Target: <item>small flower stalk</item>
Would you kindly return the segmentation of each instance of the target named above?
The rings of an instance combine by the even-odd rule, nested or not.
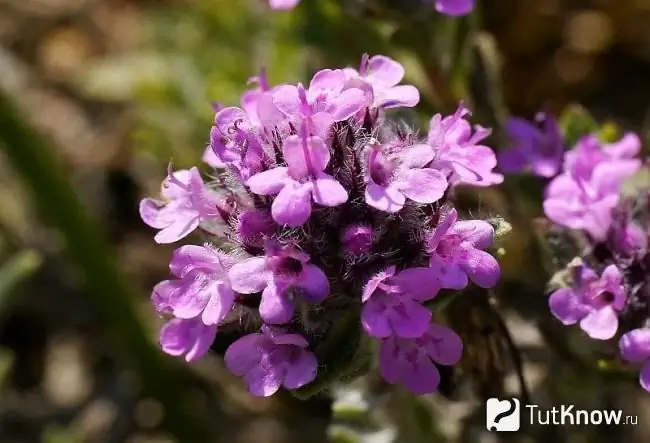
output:
[[[348,368],[334,365],[331,355],[367,355],[356,348],[376,340],[381,375],[390,383],[400,383],[417,395],[435,391],[440,381],[439,365],[454,365],[461,360],[463,345],[457,333],[437,322],[429,304],[442,291],[459,291],[473,283],[486,289],[497,285],[500,275],[499,264],[490,253],[495,231],[486,221],[463,219],[453,206],[451,190],[460,186],[486,187],[501,183],[504,177],[495,171],[496,155],[484,142],[490,130],[469,124],[470,111],[461,104],[453,115],[432,117],[427,137],[390,120],[390,109],[415,106],[420,99],[416,87],[401,84],[405,68],[386,56],[363,57],[359,69],[324,69],[315,74],[308,85],[269,85],[263,73],[255,79],[259,86],[243,95],[240,107],[217,107],[204,161],[214,169],[212,181],[203,178],[197,169],[170,171],[162,186],[162,200],[144,199],[139,207],[144,222],[158,231],[154,240],[162,244],[178,242],[198,230],[212,239],[207,243],[177,247],[170,262],[171,278],[156,285],[151,297],[157,311],[168,319],[159,336],[163,352],[192,361],[206,354],[222,331],[237,332],[224,354],[227,369],[244,380],[253,396],[271,396],[281,388],[298,392],[348,375],[357,361],[346,362]]]
[[[591,339],[603,341],[619,340],[620,361],[640,365],[640,385],[650,393],[650,276],[650,189],[639,189],[632,197],[624,194],[624,185],[645,166],[647,160],[641,159],[641,139],[634,133],[625,133],[616,142],[605,142],[596,134],[584,134],[571,149],[565,151],[565,143],[559,127],[553,122],[539,128],[521,119],[512,119],[507,128],[516,145],[500,155],[500,169],[506,172],[528,172],[549,180],[544,191],[543,209],[546,216],[560,228],[577,234],[585,247],[579,256],[572,260],[561,273],[569,276],[567,284],[551,293],[549,299],[550,312],[563,324],[569,326],[576,325]],[[545,116],[545,122],[553,121],[551,117]]]

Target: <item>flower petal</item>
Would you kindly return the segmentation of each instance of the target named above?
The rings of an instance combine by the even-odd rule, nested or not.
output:
[[[303,350],[298,357],[291,362],[286,369],[283,385],[288,389],[297,389],[308,384],[314,380],[317,374],[318,364],[316,357],[313,353],[307,350]]]
[[[253,257],[236,264],[229,270],[228,274],[233,290],[243,294],[250,294],[262,291],[267,285],[271,278],[271,274],[267,267],[265,257]]]
[[[549,306],[552,314],[565,325],[572,325],[583,319],[589,312],[588,308],[580,302],[579,296],[572,288],[560,288],[552,293],[549,298]]]
[[[433,203],[439,200],[444,194],[448,186],[447,178],[439,171],[432,169],[411,169],[403,172],[395,185],[406,197],[418,203],[425,204]]]
[[[614,309],[610,306],[605,307],[594,311],[590,313],[580,321],[580,326],[583,331],[593,339],[602,340],[609,340],[616,334],[618,327],[618,316]]]
[[[415,86],[409,85],[400,85],[377,91],[375,97],[374,104],[379,107],[384,109],[388,109],[400,107],[414,107],[420,102],[420,95],[419,91]]]
[[[352,88],[344,91],[336,96],[331,105],[330,112],[335,121],[343,121],[353,116],[366,106],[368,100],[366,94],[361,89]]]
[[[187,353],[185,360],[188,362],[192,362],[205,355],[209,350],[213,343],[216,336],[217,330],[216,325],[205,325],[197,321],[198,325],[194,331],[194,341],[192,346]]]
[[[410,372],[404,377],[403,382],[406,389],[407,389],[416,395],[421,395],[431,393],[436,391],[440,383],[440,374],[437,368],[425,354],[419,354],[415,363]]]
[[[391,308],[386,304],[385,300],[380,297],[371,297],[364,305],[361,314],[361,323],[366,333],[372,337],[381,338],[386,338],[392,336],[393,330],[389,321],[387,310]]]
[[[168,224],[165,220],[161,220],[159,216],[160,211],[164,207],[164,203],[150,198],[145,198],[140,201],[139,208],[139,212],[140,216],[144,223],[153,228],[157,229],[161,229],[165,228]]]
[[[297,135],[291,135],[285,139],[282,148],[284,158],[288,166],[289,173],[293,179],[297,180],[312,175],[312,176],[324,170],[330,159],[330,153],[327,146],[321,137],[315,136],[309,136],[304,139]]]
[[[272,204],[272,215],[274,220],[281,225],[286,225],[290,227],[298,227],[303,225],[309,219],[312,210],[311,203],[311,184],[306,184],[302,185],[297,182],[289,182],[280,192],[275,198]]]
[[[258,345],[263,338],[263,335],[259,333],[254,333],[243,336],[231,344],[226,351],[224,355],[224,360],[228,369],[233,375],[242,376],[249,372],[260,363],[261,357]]]
[[[396,61],[388,57],[380,55],[377,55],[369,58],[364,77],[368,81],[374,85],[385,87],[391,87],[396,85],[404,78],[405,72],[404,67]]]
[[[460,248],[463,248],[462,260],[459,260],[459,264],[473,282],[480,287],[485,288],[492,288],[497,285],[500,275],[500,267],[498,261],[490,254],[475,248],[469,245],[463,246],[462,244]]]
[[[188,211],[186,212],[179,212],[176,219],[174,222],[158,232],[154,237],[154,241],[160,244],[170,244],[184,238],[193,232],[199,226],[200,222],[198,214]]]
[[[174,251],[169,266],[172,273],[179,278],[183,278],[189,274],[198,272],[209,273],[222,270],[221,259],[227,262],[232,262],[225,253],[221,253],[209,247],[194,245],[184,245]]]
[[[344,187],[333,177],[324,173],[320,173],[316,179],[312,181],[313,185],[312,196],[313,201],[321,205],[329,207],[335,207],[346,202],[348,198],[348,194]]]
[[[383,378],[390,384],[395,384],[408,377],[409,375],[406,369],[406,366],[400,351],[398,340],[394,337],[389,337],[381,341],[379,354],[380,372]]]
[[[494,228],[487,222],[480,220],[465,220],[456,222],[450,230],[450,234],[456,234],[460,236],[462,240],[468,242],[478,249],[484,250],[488,248],[492,245],[494,234]]]
[[[463,349],[463,344],[461,338],[452,330],[444,326],[432,322],[425,337],[426,341],[425,349],[428,355],[437,363],[450,366],[458,363],[462,357]]]
[[[283,324],[290,321],[294,312],[294,306],[285,293],[285,289],[277,287],[272,281],[263,291],[261,301],[259,307],[259,311],[260,315],[265,322],[269,324]]]
[[[227,316],[233,308],[235,300],[235,294],[229,285],[221,281],[212,285],[211,292],[202,314],[202,320],[205,325],[216,325],[222,322]]]
[[[264,397],[269,397],[276,393],[280,388],[282,381],[282,375],[276,368],[263,365],[259,365],[255,367],[244,376],[244,379],[248,385],[250,393],[255,396]]]
[[[297,86],[291,85],[284,85],[276,88],[272,94],[272,101],[276,108],[286,116],[292,117],[301,115],[301,103]]]
[[[318,267],[312,264],[309,264],[304,266],[301,274],[297,283],[298,286],[306,291],[305,299],[312,303],[320,303],[329,295],[330,289],[329,282],[325,273]]]
[[[455,289],[457,290],[464,289],[469,283],[467,274],[461,267],[460,265],[451,261],[447,261],[434,253],[430,258],[430,268],[432,272],[438,280],[438,286],[445,289]]]
[[[650,360],[648,360],[642,367],[639,378],[642,388],[647,391],[650,392]]]
[[[625,360],[632,362],[641,362],[650,359],[650,328],[642,328],[640,329],[636,329],[626,333],[621,338],[619,344],[621,355]]]
[[[388,319],[395,336],[406,338],[417,338],[422,336],[427,330],[432,317],[432,312],[415,301],[405,298],[391,309],[388,314]]]
[[[331,70],[333,69],[324,69],[315,73],[309,85],[309,100],[311,101],[316,99],[320,94],[337,94],[343,89],[346,78],[345,72],[339,69]]]
[[[425,267],[419,267],[417,268],[410,268],[403,270],[391,278],[391,283],[399,286],[404,293],[415,300],[422,302],[430,300],[438,295],[440,288],[440,278],[431,268]]]
[[[365,192],[365,200],[367,204],[379,210],[389,213],[396,213],[402,209],[406,200],[405,196],[394,186],[382,187],[372,182],[367,184]]]
[[[279,193],[285,185],[290,180],[287,167],[276,167],[254,175],[247,180],[246,184],[253,193],[260,195],[273,195]]]

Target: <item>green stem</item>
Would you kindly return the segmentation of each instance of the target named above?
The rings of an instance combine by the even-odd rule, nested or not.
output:
[[[52,147],[47,145],[21,114],[4,91],[0,91],[0,148],[5,152],[10,163],[30,190],[43,215],[65,237],[67,254],[84,276],[89,302],[128,354],[141,375],[146,391],[157,398],[163,405],[165,411],[163,425],[184,443],[207,441],[207,429],[183,408],[183,384],[177,380],[171,366],[151,343],[146,330],[139,318],[134,304],[138,296],[119,269],[99,228],[92,220],[78,198],[72,185],[66,178],[69,174],[62,169]]]

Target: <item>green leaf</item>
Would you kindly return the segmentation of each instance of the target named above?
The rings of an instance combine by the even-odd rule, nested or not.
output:
[[[59,426],[54,425],[52,426],[48,426],[44,431],[41,439],[42,443],[82,443],[82,440],[76,436],[69,430]]]
[[[359,434],[353,431],[342,426],[331,426],[328,432],[329,436],[329,441],[333,443],[362,443],[362,440]]]
[[[592,133],[597,133],[599,129],[598,124],[585,108],[576,104],[572,104],[562,113],[559,119],[559,125],[564,135],[567,145],[571,147],[583,136]]]

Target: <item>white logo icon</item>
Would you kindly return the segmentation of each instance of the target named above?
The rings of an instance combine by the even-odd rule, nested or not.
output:
[[[507,432],[518,431],[520,428],[520,402],[517,398],[512,398],[501,400],[497,398],[489,398],[486,404],[486,430],[493,432]]]

